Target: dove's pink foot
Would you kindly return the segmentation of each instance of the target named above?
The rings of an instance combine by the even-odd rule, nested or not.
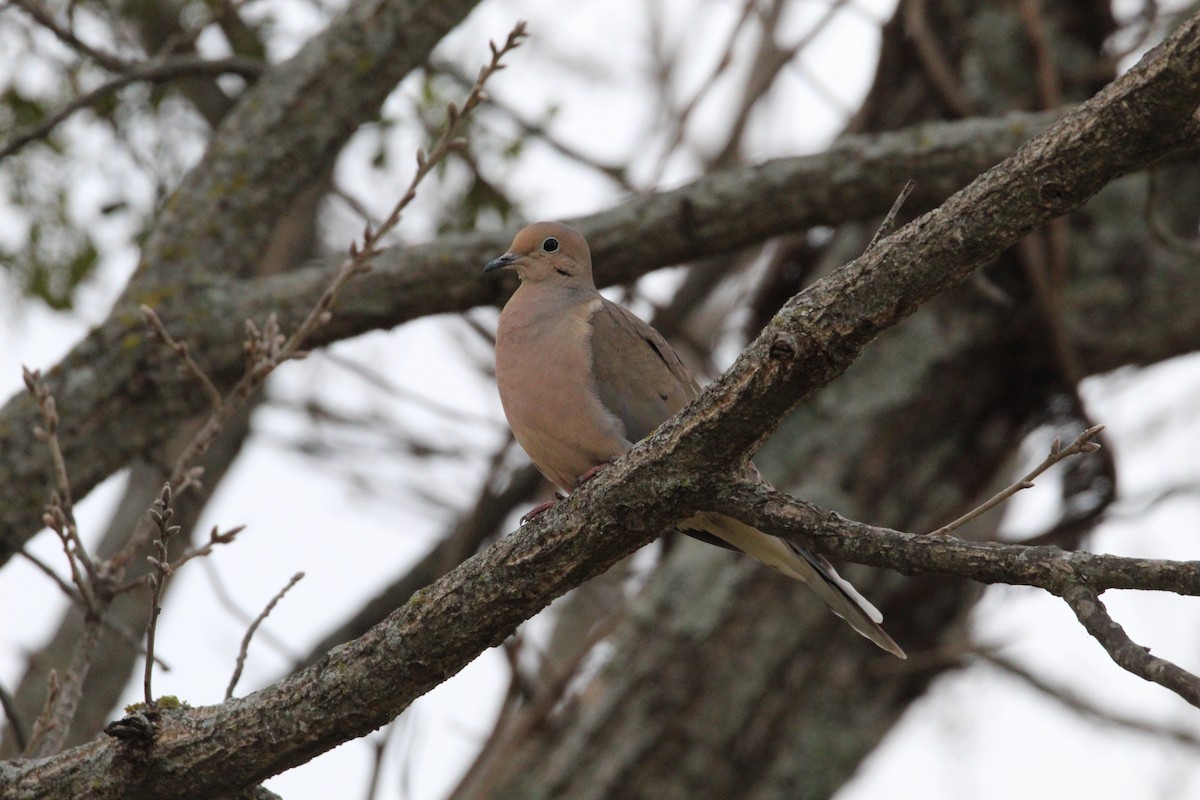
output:
[[[577,488],[593,478],[598,474],[609,466],[613,462],[609,461],[597,465],[591,468],[580,476],[577,480],[575,486]]]
[[[542,503],[536,506],[520,518],[520,526],[525,524],[556,505],[566,497],[556,491],[553,500]]]

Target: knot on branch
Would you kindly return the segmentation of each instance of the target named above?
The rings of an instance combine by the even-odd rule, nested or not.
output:
[[[157,721],[158,717],[158,711],[138,710],[119,720],[114,721],[105,726],[104,733],[121,741],[145,745],[150,743],[156,738],[158,731]]]
[[[768,351],[768,355],[771,360],[778,361],[791,360],[795,358],[799,349],[799,345],[796,337],[792,334],[786,332],[777,334],[770,346]]]
[[[1042,203],[1047,206],[1056,208],[1068,202],[1068,194],[1064,186],[1057,182],[1053,181],[1047,181],[1040,186],[1039,191],[1039,196]]]

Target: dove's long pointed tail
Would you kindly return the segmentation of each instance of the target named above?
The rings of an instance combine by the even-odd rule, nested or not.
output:
[[[882,614],[847,581],[841,578],[825,558],[731,518],[711,513],[700,513],[679,526],[684,529],[692,528],[717,537],[737,549],[792,578],[805,582],[833,612],[850,624],[856,631],[883,649],[903,659],[907,657],[902,648],[881,628]]]

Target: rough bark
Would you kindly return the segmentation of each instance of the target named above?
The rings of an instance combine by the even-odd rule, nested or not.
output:
[[[1086,200],[1106,181],[1139,167],[1200,131],[1195,111],[1200,99],[1200,16],[1196,16],[1127,75],[950,200],[790,302],[728,372],[685,411],[563,503],[419,593],[381,625],[302,672],[250,695],[221,705],[166,714],[151,750],[100,739],[52,758],[0,766],[0,780],[9,781],[14,798],[48,790],[64,793],[85,791],[98,798],[144,793],[194,798],[247,785],[384,724],[421,693],[445,679],[561,593],[604,570],[695,509],[798,402],[845,371],[868,341],[1013,242],[1023,231]],[[1103,136],[1106,125],[1119,134],[1114,140]]]

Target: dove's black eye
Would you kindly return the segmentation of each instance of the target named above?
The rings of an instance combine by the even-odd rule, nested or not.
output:
[[[547,237],[542,244],[542,249],[546,252],[551,253],[557,251],[559,248],[559,243],[557,239],[553,237]]]

